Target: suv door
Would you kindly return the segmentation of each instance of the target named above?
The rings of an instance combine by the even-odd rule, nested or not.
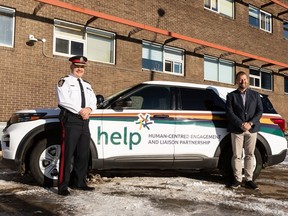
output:
[[[227,133],[225,121],[225,103],[212,89],[188,88],[179,88],[178,95],[178,105],[176,113],[176,125],[175,136],[177,143],[175,146],[175,161],[174,168],[178,168],[187,166],[187,168],[203,168],[207,167],[212,168],[217,166],[217,160],[212,158],[221,140]]]
[[[103,110],[101,127],[98,127],[97,132],[98,141],[102,148],[103,155],[98,156],[104,159],[104,168],[130,168],[134,167],[141,168],[172,168],[174,147],[169,138],[174,134],[175,124],[173,105],[173,92],[171,88],[166,86],[140,85],[140,87],[124,93],[123,95],[117,96],[110,108]]]

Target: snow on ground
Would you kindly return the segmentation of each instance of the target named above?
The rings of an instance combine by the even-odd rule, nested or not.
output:
[[[230,215],[276,215],[281,216],[288,215],[288,200],[282,200],[270,198],[262,198],[257,194],[261,192],[252,191],[245,189],[233,190],[226,188],[223,183],[217,183],[217,181],[201,180],[182,176],[178,177],[139,177],[120,177],[108,178],[104,177],[102,182],[97,184],[91,184],[96,187],[96,192],[87,192],[71,191],[72,196],[63,199],[63,203],[68,207],[74,206],[73,210],[76,214],[87,215],[113,215],[117,216],[128,215],[150,216],[159,215],[184,215]],[[280,164],[278,168],[288,170],[288,156],[285,161]]]
[[[279,215],[283,216],[288,214],[288,201],[281,201],[273,199],[265,199],[257,197],[252,194],[248,195],[243,193],[237,193],[230,189],[225,188],[225,185],[205,181],[201,181],[183,177],[164,178],[154,177],[128,177],[130,178],[113,179],[113,181],[98,186],[96,191],[88,193],[76,192],[76,196],[72,196],[65,199],[64,203],[69,206],[76,206],[75,211],[82,215],[162,215],[189,215],[193,214],[206,215],[245,215],[245,213],[260,215]]]

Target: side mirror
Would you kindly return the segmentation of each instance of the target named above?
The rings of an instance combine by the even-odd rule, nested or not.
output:
[[[97,103],[97,108],[99,108],[103,106],[104,99],[103,95],[96,95]]]

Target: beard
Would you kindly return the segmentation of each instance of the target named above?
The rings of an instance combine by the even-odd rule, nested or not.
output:
[[[243,90],[242,91],[246,89],[248,85],[243,83],[240,83],[238,86],[239,90]]]

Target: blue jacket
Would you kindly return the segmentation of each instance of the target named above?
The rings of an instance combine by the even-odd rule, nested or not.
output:
[[[262,115],[263,111],[262,100],[261,102],[260,94],[257,92],[247,88],[246,93],[246,98],[245,107],[244,107],[242,98],[241,93],[238,89],[228,94],[226,98],[226,112],[228,120],[228,132],[236,133],[240,133],[244,131],[241,128],[242,123],[245,122],[252,122],[253,124],[252,128],[248,131],[252,133],[257,132],[260,130],[260,119]]]

